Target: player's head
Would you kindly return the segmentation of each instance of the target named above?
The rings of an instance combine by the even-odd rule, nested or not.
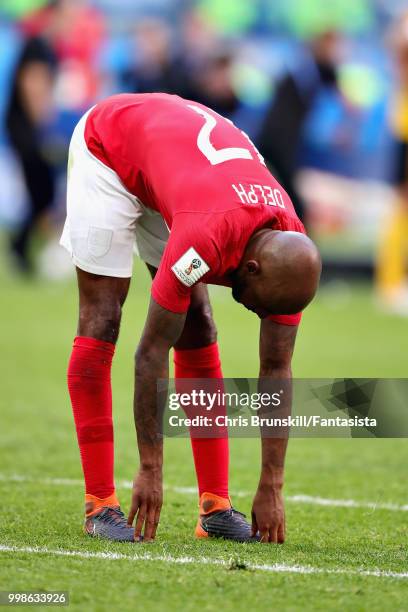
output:
[[[315,295],[319,282],[321,270],[321,260],[317,247],[308,237],[301,233],[264,229],[255,233],[249,241],[243,257],[237,270],[232,274],[232,293],[235,300],[262,317],[272,314],[294,314],[303,310]]]

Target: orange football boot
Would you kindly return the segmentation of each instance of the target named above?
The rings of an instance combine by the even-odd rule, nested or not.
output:
[[[195,536],[198,538],[206,538],[211,537],[228,539],[239,542],[251,542],[260,541],[258,536],[252,537],[251,532],[251,526],[245,519],[245,515],[234,509],[231,504],[230,499],[223,498],[214,494],[205,492],[201,496],[199,504],[199,511],[200,515],[195,530]]]
[[[87,535],[115,541],[122,541],[134,542],[134,528],[128,525],[124,514],[120,508],[119,502],[114,492],[112,495],[104,499],[88,494],[85,497],[85,514],[84,531]]]

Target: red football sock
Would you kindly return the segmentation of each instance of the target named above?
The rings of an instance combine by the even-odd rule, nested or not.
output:
[[[86,493],[102,499],[109,497],[114,493],[114,456],[112,410],[111,375],[111,365],[115,348],[113,344],[88,337],[75,337],[68,369],[68,383],[85,481]]]
[[[225,429],[225,437],[209,438],[191,436],[191,441],[200,497],[204,492],[212,493],[221,497],[228,498],[229,445],[227,432]],[[212,391],[218,390],[223,391],[222,373],[217,342],[199,349],[179,350],[174,350],[175,375],[176,379],[183,378],[206,378],[221,379],[216,383],[216,387],[211,387]],[[217,412],[224,411],[222,406]]]

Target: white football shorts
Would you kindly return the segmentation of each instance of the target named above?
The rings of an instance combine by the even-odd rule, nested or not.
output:
[[[67,215],[60,243],[70,253],[75,266],[90,273],[107,276],[128,278],[132,276],[133,258],[134,252],[144,261],[154,267],[158,267],[169,236],[169,231],[161,215],[157,212],[144,206],[137,197],[128,192],[116,173],[100,161],[88,150],[84,136],[85,124],[89,110],[80,120],[73,133],[69,149],[67,188]]]

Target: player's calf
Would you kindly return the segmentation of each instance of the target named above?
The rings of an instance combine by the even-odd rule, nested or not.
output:
[[[114,475],[114,451],[112,410],[111,367],[118,335],[121,316],[121,309],[127,294],[130,279],[114,278],[95,275],[77,269],[80,301],[80,310],[78,330],[79,335],[75,339],[68,368],[68,385],[72,406],[85,481],[86,499],[86,511],[85,530],[89,535],[122,541],[134,541],[133,529],[128,527],[115,494]]]

